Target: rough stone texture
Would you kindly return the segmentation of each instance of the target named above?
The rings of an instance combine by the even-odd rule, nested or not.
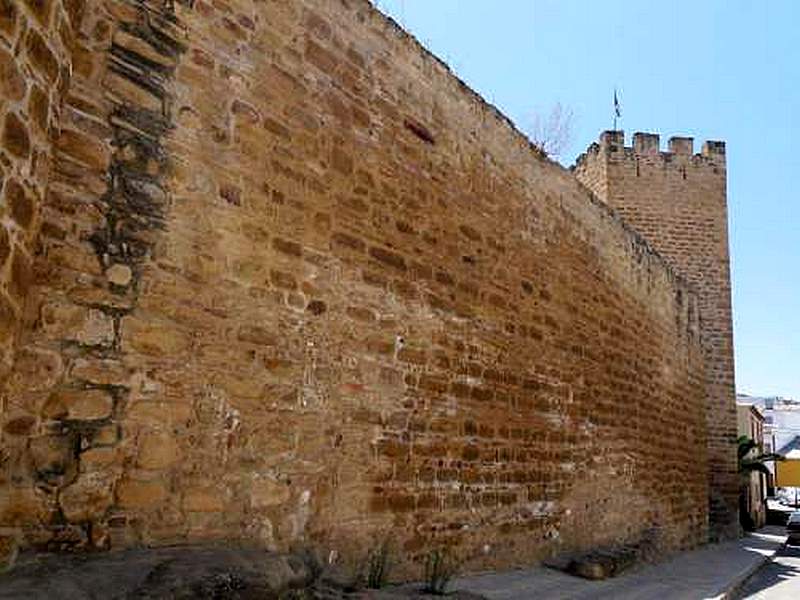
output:
[[[707,413],[709,458],[711,469],[710,502],[711,538],[736,538],[739,532],[738,511],[739,485],[736,454],[736,420],[730,275],[728,238],[725,147],[723,142],[705,142],[701,154],[693,154],[693,140],[689,138],[670,138],[668,152],[660,152],[659,135],[635,133],[632,147],[624,147],[624,132],[607,132],[578,161],[575,171],[576,176],[622,216],[631,225],[681,274],[691,283],[699,298],[707,377]]]
[[[283,549],[300,540],[353,556],[384,535],[396,540],[401,561],[420,560],[432,543],[448,543],[479,566],[519,564],[557,552],[635,540],[655,528],[663,551],[695,545],[707,538],[708,510],[704,369],[696,298],[687,284],[568,172],[539,155],[507,122],[366,1],[214,2],[110,0],[90,3],[74,32],[71,79],[58,116],[59,130],[36,218],[40,231],[35,260],[26,255],[13,289],[29,289],[13,367],[3,388],[0,524],[21,531],[26,547],[64,549],[240,539]]]
[[[54,124],[68,80],[71,63],[71,45],[81,2],[56,0],[42,0],[38,2],[23,2],[19,0],[1,0],[0,8],[0,382],[4,379],[10,366],[28,291],[33,252],[40,223],[38,216],[50,169]]]

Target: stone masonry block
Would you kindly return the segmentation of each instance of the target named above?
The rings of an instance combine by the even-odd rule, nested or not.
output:
[[[164,502],[168,496],[168,492],[163,482],[158,480],[150,481],[142,481],[130,479],[123,479],[116,487],[116,502],[119,507],[125,509],[150,509],[155,508]]]
[[[9,179],[5,185],[4,193],[5,199],[8,204],[11,215],[18,224],[24,229],[28,229],[33,222],[35,207],[32,197],[18,181],[14,179]]]
[[[8,40],[12,40],[16,31],[19,18],[20,8],[16,0],[0,0],[0,33]]]
[[[250,491],[250,503],[253,508],[259,510],[282,504],[288,501],[290,496],[290,489],[286,484],[266,478],[261,478],[253,481]]]
[[[99,389],[82,389],[80,390],[66,390],[53,393],[42,409],[42,416],[48,419],[94,420],[106,419],[110,417],[113,407],[113,399],[107,391]]]
[[[30,152],[30,140],[27,128],[19,116],[12,112],[6,114],[3,130],[2,143],[4,148],[17,158],[27,159]]]
[[[47,26],[50,18],[53,0],[23,0],[29,9],[34,15],[40,24]]]
[[[36,30],[30,29],[27,34],[27,39],[26,46],[27,56],[34,68],[44,80],[47,84],[52,85],[56,83],[60,69],[58,61],[49,47],[47,43]]]
[[[160,356],[175,356],[184,352],[190,347],[190,340],[186,334],[169,327],[163,326],[157,323],[148,322],[134,317],[129,317],[122,320],[123,347],[127,347],[147,355]]]
[[[106,474],[100,473],[83,474],[73,483],[62,490],[59,497],[61,509],[68,522],[76,523],[96,521],[102,518],[112,506],[114,501],[112,487],[113,483],[111,478]]]
[[[110,152],[104,141],[77,131],[66,129],[61,131],[56,142],[57,148],[66,156],[86,166],[99,171],[105,170],[109,164]]]
[[[7,230],[4,226],[0,225],[0,270],[4,266],[6,261],[11,253],[11,244],[9,235]]]
[[[140,439],[137,463],[143,469],[155,470],[167,468],[174,464],[180,458],[178,446],[173,435],[166,433],[161,434],[149,434],[145,435]]]
[[[191,512],[214,513],[219,513],[223,511],[225,507],[225,499],[221,491],[212,487],[203,487],[201,488],[189,488],[184,493],[182,502],[183,510]]]
[[[30,523],[37,523],[46,516],[46,512],[43,499],[39,495],[32,487],[20,487],[9,485],[2,485],[0,489],[0,527],[20,526]]]
[[[0,48],[0,97],[12,101],[19,101],[24,97],[27,89],[27,84],[19,70],[15,58],[6,50]]]

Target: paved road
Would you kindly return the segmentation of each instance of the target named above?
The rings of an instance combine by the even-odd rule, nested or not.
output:
[[[786,546],[783,550],[779,551],[772,561],[759,570],[741,591],[737,598],[759,600],[800,600],[800,546]]]
[[[771,526],[742,538],[677,554],[662,562],[650,565],[641,565],[617,577],[601,581],[590,581],[541,566],[515,570],[494,572],[462,577],[453,582],[453,588],[479,593],[492,600],[554,599],[565,600],[694,600],[724,597],[733,584],[762,564],[766,557],[772,557],[785,543],[784,528]],[[800,600],[798,596],[790,596],[793,600]]]

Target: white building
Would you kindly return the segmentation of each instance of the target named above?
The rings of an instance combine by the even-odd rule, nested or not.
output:
[[[781,397],[764,397],[750,396],[743,394],[737,394],[737,404],[750,404],[760,407],[764,416],[764,453],[777,452],[794,442],[800,435],[800,401]],[[775,465],[768,461],[767,465],[773,475],[772,481],[774,481]]]
[[[765,418],[764,447],[764,452],[774,452],[790,443],[794,438],[800,435],[800,401],[781,397],[760,397],[737,394],[737,403],[753,404],[761,408]]]

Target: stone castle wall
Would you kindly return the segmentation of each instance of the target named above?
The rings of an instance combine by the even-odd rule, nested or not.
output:
[[[714,537],[737,537],[739,528],[738,515],[739,482],[736,454],[736,422],[729,248],[728,243],[725,145],[721,142],[706,142],[700,154],[694,154],[692,138],[670,138],[668,152],[661,152],[659,135],[639,133],[634,135],[632,147],[624,147],[624,132],[607,132],[577,162],[575,175],[634,227],[679,273],[686,277],[698,294],[707,366],[707,415],[711,472],[710,514]]]
[[[409,558],[446,539],[487,566],[517,564],[565,549],[654,536],[665,550],[694,545],[706,539],[708,518],[705,398],[697,300],[686,283],[566,171],[538,154],[510,124],[366,1],[177,2],[90,1],[72,46],[73,75],[65,99],[43,202],[34,271],[11,373],[3,387],[0,526],[18,528],[28,545],[58,549],[228,539],[284,547],[305,539],[341,551],[389,534]]]
[[[32,278],[33,253],[41,221],[39,213],[52,163],[52,140],[60,115],[61,99],[69,85],[72,58],[70,50],[74,24],[81,19],[81,7],[75,1],[47,0],[35,1],[0,0],[0,140],[0,183],[3,189],[0,204],[0,379],[6,374],[10,366],[23,309]]]

